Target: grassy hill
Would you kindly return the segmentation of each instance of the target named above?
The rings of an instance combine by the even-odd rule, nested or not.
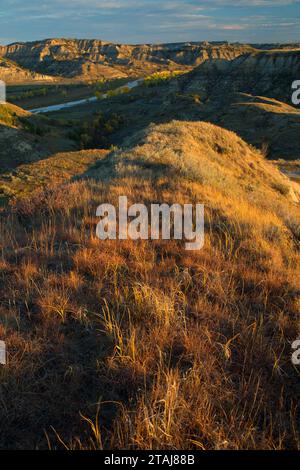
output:
[[[266,156],[271,159],[282,158],[286,160],[297,160],[300,156],[300,148],[298,136],[300,131],[300,109],[283,102],[270,98],[259,96],[253,96],[248,94],[238,93],[231,97],[231,101],[221,114],[216,113],[216,119],[212,118],[212,122],[216,122],[221,126],[236,132],[248,142],[259,148],[263,148]]]
[[[300,212],[288,180],[256,150],[233,133],[208,123],[175,121],[139,131],[127,140],[123,148],[102,156],[77,180],[16,201],[1,217],[0,302],[0,337],[6,338],[9,355],[9,366],[0,369],[2,387],[0,391],[0,448],[60,448],[217,449],[269,449],[300,448],[297,406],[299,399],[298,375],[291,363],[291,342],[297,338],[299,323],[299,270]],[[96,207],[103,202],[117,203],[118,196],[127,194],[130,202],[205,203],[205,248],[199,251],[186,252],[181,241],[101,241],[96,238]]]
[[[60,125],[59,123],[44,116],[35,116],[28,112],[12,104],[7,103],[5,104],[0,104],[0,174],[15,168],[19,165],[33,162],[45,158],[58,151],[70,150],[74,147],[74,143],[69,136],[70,131],[67,125]]]

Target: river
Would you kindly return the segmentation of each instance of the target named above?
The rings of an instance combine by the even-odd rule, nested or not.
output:
[[[34,114],[38,114],[58,111],[63,109],[70,108],[76,106],[85,105],[96,101],[99,99],[95,96],[89,98],[68,102],[63,103],[49,106],[37,108],[28,111]],[[143,81],[143,79],[137,79],[139,80],[132,81],[112,91],[116,92],[121,91],[124,89],[132,89],[140,85]],[[106,93],[102,95],[102,99],[108,98],[106,97],[110,94]]]

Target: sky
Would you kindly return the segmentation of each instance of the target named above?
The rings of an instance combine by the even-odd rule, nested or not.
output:
[[[0,0],[0,45],[20,41],[30,41],[48,38],[93,38],[111,42],[132,44],[192,41],[221,41],[254,43],[279,42],[300,42],[300,0],[147,0],[48,0]]]

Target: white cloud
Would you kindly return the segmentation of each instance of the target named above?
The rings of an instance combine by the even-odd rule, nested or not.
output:
[[[246,29],[246,25],[234,24],[227,24],[229,25],[224,25],[220,26],[220,29],[224,30],[233,31],[238,31]]]
[[[211,0],[209,3],[211,4],[229,6],[257,7],[262,6],[283,6],[288,5],[299,4],[300,2],[299,0]]]

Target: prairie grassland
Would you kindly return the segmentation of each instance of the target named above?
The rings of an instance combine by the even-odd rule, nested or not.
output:
[[[299,267],[300,211],[290,192],[288,180],[256,151],[232,133],[208,123],[173,123],[154,127],[129,139],[125,150],[112,153],[98,161],[84,179],[38,193],[14,202],[0,220],[0,338],[6,341],[9,354],[9,366],[0,368],[0,448],[137,449],[275,449],[300,448],[299,423],[299,371],[291,362],[291,343],[299,334],[300,305]],[[101,241],[96,238],[96,207],[103,202],[117,204],[119,195],[127,195],[130,202],[205,203],[206,246],[201,251],[186,252],[182,241]]]

